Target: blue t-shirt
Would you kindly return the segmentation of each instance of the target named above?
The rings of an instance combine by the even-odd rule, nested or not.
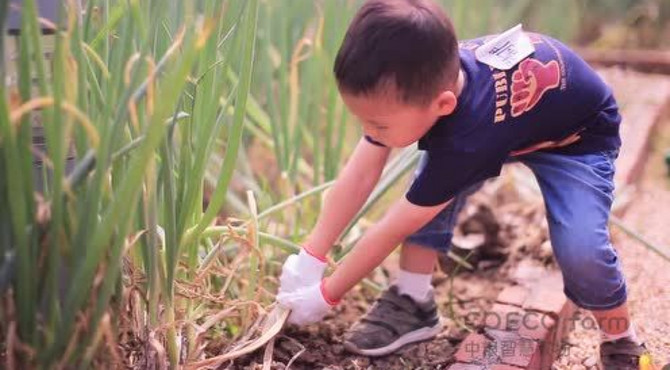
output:
[[[503,164],[509,157],[537,150],[548,151],[569,155],[617,149],[620,145],[619,126],[621,119],[611,90],[585,62],[565,45],[554,39],[543,35],[529,33],[535,52],[507,71],[498,70],[476,60],[474,52],[487,38],[465,41],[460,44],[460,57],[466,80],[454,113],[440,118],[418,144],[419,149],[426,152],[427,160],[405,196],[414,205],[430,206],[444,203],[463,190],[476,183],[499,175]]]

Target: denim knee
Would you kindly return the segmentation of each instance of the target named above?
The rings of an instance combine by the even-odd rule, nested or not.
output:
[[[464,207],[467,201],[468,197],[478,190],[483,186],[483,182],[472,185],[457,195],[453,199],[444,209],[427,224],[413,234],[406,238],[405,242],[437,250],[439,252],[445,253],[449,251],[453,235],[453,231],[456,225],[459,213]]]
[[[617,253],[606,235],[599,235],[598,231],[587,226],[583,227],[563,227],[559,228],[554,225],[551,231],[551,238],[555,257],[563,273],[565,295],[579,307],[591,310],[604,310],[618,307],[626,301],[627,295],[626,285]]]
[[[450,204],[426,225],[405,239],[405,243],[418,245],[446,253],[450,249],[456,217],[460,209],[455,209],[456,199]]]
[[[576,155],[536,152],[524,156],[519,160],[532,170],[540,186],[546,207],[551,241],[556,259],[563,273],[565,294],[580,307],[592,310],[605,310],[620,306],[626,299],[626,286],[617,255],[609,239],[608,221],[613,200],[615,162],[619,150],[614,150]]]

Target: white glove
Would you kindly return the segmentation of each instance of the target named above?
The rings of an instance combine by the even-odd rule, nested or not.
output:
[[[289,255],[282,268],[282,272],[280,276],[280,284],[278,294],[286,293],[290,293],[305,287],[320,283],[323,277],[327,264],[306,252],[304,248],[297,254]]]
[[[328,303],[324,297],[321,288],[321,282],[299,289],[293,292],[287,293],[288,292],[280,293],[277,297],[277,301],[284,306],[291,309],[291,313],[287,321],[292,324],[303,325],[320,321],[336,303],[332,304]]]

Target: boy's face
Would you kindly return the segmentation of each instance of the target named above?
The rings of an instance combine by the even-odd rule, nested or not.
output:
[[[388,147],[405,147],[417,141],[428,132],[439,117],[452,113],[456,105],[456,96],[450,91],[444,91],[428,104],[424,106],[413,104],[405,103],[395,98],[393,94],[352,95],[342,92],[342,97],[349,110],[358,118],[366,135]]]

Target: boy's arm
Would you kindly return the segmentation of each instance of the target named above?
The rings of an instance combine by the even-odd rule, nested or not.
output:
[[[369,229],[337,268],[333,274],[325,280],[323,288],[328,298],[333,301],[337,301],[348,291],[383,261],[393,249],[407,237],[419,229],[439,213],[449,202],[437,206],[423,207],[414,205],[403,197],[391,207],[382,220]]]
[[[334,185],[327,195],[321,212],[314,228],[303,244],[303,247],[316,257],[322,259],[351,220],[361,208],[377,183],[390,153],[391,149],[371,144],[366,139],[361,139],[344,168],[338,177]]]

